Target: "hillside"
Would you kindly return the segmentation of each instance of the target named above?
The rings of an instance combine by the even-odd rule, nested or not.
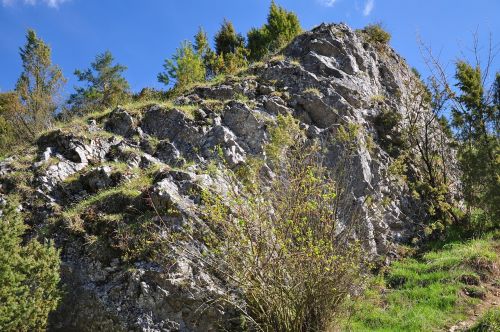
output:
[[[226,197],[243,184],[231,182],[225,174],[239,172],[256,159],[264,162],[262,178],[273,178],[278,171],[266,148],[273,138],[273,129],[292,117],[305,136],[305,144],[317,143],[324,166],[330,171],[339,187],[339,233],[352,229],[351,241],[359,240],[363,257],[380,268],[401,256],[401,244],[419,243],[431,229],[439,228],[422,184],[428,181],[429,165],[426,155],[440,155],[440,161],[433,166],[446,175],[448,188],[439,201],[454,206],[463,204],[457,159],[452,140],[423,101],[420,79],[397,53],[387,45],[369,41],[364,34],[343,24],[323,24],[298,36],[280,53],[265,61],[255,63],[239,74],[188,88],[171,100],[142,100],[75,119],[41,135],[34,146],[0,162],[0,202],[18,201],[26,223],[30,226],[29,237],[53,240],[61,252],[61,275],[64,293],[61,305],[50,317],[50,331],[214,331],[223,328],[240,330],[239,309],[218,299],[230,293],[237,299],[240,294],[229,289],[220,274],[202,259],[193,258],[211,254],[206,241],[210,228],[207,222],[204,193],[208,192]],[[182,240],[173,241],[170,234],[183,234]],[[400,277],[393,273],[391,282]],[[497,264],[494,257],[488,264]]]

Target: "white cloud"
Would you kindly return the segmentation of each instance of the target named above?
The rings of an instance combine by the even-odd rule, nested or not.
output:
[[[69,1],[70,0],[2,0],[3,7],[4,6],[10,6],[20,2],[27,5],[35,5],[39,3],[42,3],[52,8],[57,8],[62,4]]]
[[[337,1],[338,0],[318,0],[319,3],[324,6],[328,7],[332,7]]]
[[[363,13],[364,16],[369,16],[371,13],[375,5],[375,0],[367,0],[364,6]]]

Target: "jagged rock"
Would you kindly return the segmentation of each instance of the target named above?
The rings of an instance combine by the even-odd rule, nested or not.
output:
[[[183,158],[182,158],[180,153],[174,145],[168,141],[164,140],[159,143],[156,148],[156,152],[155,152],[154,156],[163,162],[170,165],[175,166],[181,166],[184,162]]]
[[[269,95],[275,91],[275,88],[271,86],[265,85],[260,85],[258,89],[260,94],[267,95]]]
[[[258,120],[253,112],[243,103],[233,101],[228,104],[228,106],[224,112],[222,120],[225,125],[234,132],[241,142],[241,145],[246,145],[251,153],[258,153],[262,151],[262,145],[266,137],[266,132],[262,130],[263,124]]]
[[[70,176],[78,172],[86,167],[88,163],[78,163],[68,160],[62,160],[55,164],[48,166],[44,173],[37,178],[37,182],[42,190],[48,193],[52,193],[59,183],[63,181]]]
[[[157,211],[162,211],[172,209],[176,210],[193,218],[196,207],[190,199],[180,193],[178,185],[170,178],[166,178],[156,183],[148,192],[149,198]]]
[[[186,120],[183,112],[176,109],[169,110],[158,107],[151,107],[145,114],[141,123],[141,127],[145,133],[156,137],[159,139],[169,139],[171,142],[176,136],[186,125]]]
[[[62,132],[61,130],[57,130],[49,133],[39,138],[37,142],[39,148],[51,148],[50,151],[54,150],[68,160],[75,163],[79,163],[84,164],[88,163],[86,152],[86,144],[88,143],[86,139],[83,139],[72,134]]]
[[[265,98],[264,105],[267,111],[271,113],[276,115],[281,114],[281,115],[292,114],[291,110],[287,107],[285,103],[281,98],[276,96],[273,96],[269,98]]]
[[[320,128],[326,128],[334,124],[338,121],[339,117],[337,111],[326,103],[321,97],[313,93],[309,93],[302,95],[296,95],[296,103],[302,107],[307,113],[314,124]]]
[[[207,99],[228,100],[233,98],[235,94],[234,88],[228,85],[219,85],[221,86],[209,87],[200,87],[195,89],[196,94],[203,98]]]
[[[103,167],[98,167],[90,171],[83,175],[81,181],[91,192],[95,192],[113,185],[114,182],[112,178],[112,171],[111,167],[107,166],[101,166]]]
[[[395,141],[409,124],[402,120],[389,132],[380,129],[375,120],[385,110],[399,114],[403,119],[410,111],[402,100],[412,92],[406,81],[414,75],[400,56],[387,46],[382,51],[366,42],[346,25],[323,24],[299,36],[282,52],[284,59],[270,61],[249,71],[253,77],[228,78],[224,84],[196,88],[175,100],[175,105],[201,105],[192,119],[180,109],[152,106],[131,116],[124,107],[116,109],[105,119],[96,119],[85,133],[56,130],[43,135],[38,141],[38,155],[35,163],[24,171],[34,173],[35,196],[27,200],[42,199],[46,207],[36,211],[27,201],[22,204],[33,216],[31,222],[43,224],[57,210],[61,211],[99,191],[105,193],[85,216],[81,227],[90,234],[68,234],[67,227],[56,228],[55,238],[62,251],[64,285],[68,291],[61,306],[51,319],[51,331],[213,331],[222,329],[218,322],[226,322],[238,314],[223,306],[205,307],[208,299],[213,300],[228,290],[202,262],[189,261],[182,251],[187,249],[206,254],[202,239],[206,225],[201,215],[202,193],[208,189],[223,195],[238,190],[238,186],[227,182],[223,174],[226,168],[237,169],[253,156],[266,158],[262,147],[269,141],[268,127],[274,125],[279,114],[291,114],[297,119],[307,138],[320,144],[327,168],[332,172],[343,171],[341,180],[343,203],[339,228],[355,225],[355,237],[361,241],[365,254],[373,257],[389,253],[394,243],[408,241],[414,236],[419,222],[427,217],[425,208],[412,195],[409,187],[390,174],[389,169],[400,150],[390,154],[383,140]],[[189,235],[186,243],[168,243],[167,255],[147,255],[124,262],[120,251],[112,248],[128,245],[133,249],[156,244],[143,229],[134,235],[135,228],[144,225],[156,231],[154,240],[163,239],[174,231]],[[3,179],[13,174],[15,159],[0,161],[0,180],[2,195],[16,184]],[[454,150],[445,151],[449,178],[457,181],[450,189],[458,195],[459,179],[456,169]],[[104,163],[124,162],[127,166],[120,179],[116,178]],[[357,135],[347,143],[337,136],[350,125],[355,126]],[[120,235],[105,245],[90,250],[89,239],[106,240],[111,234]],[[422,173],[411,161],[407,168],[413,177],[420,178]],[[271,180],[275,175],[268,165],[262,169],[262,178]],[[99,136],[103,123],[106,130],[123,137]],[[124,192],[103,190],[119,183]],[[70,185],[64,180],[81,173]],[[232,99],[240,95],[245,95],[245,103]],[[438,135],[442,131],[437,124],[434,129]],[[135,185],[128,191],[127,180]],[[369,198],[373,204],[364,204]],[[104,228],[107,233],[97,233]]]
[[[221,149],[223,153],[223,157],[230,167],[233,167],[245,161],[246,157],[246,153],[245,152],[236,141],[236,136],[228,129],[220,125],[216,125],[210,132],[208,132],[202,144],[204,156],[208,157],[217,158],[218,154],[217,149]]]
[[[156,158],[147,153],[144,153],[140,158],[139,167],[143,169],[146,169],[156,164],[160,164],[162,162]]]
[[[156,107],[153,107],[145,113],[145,116],[143,117],[141,126],[145,133],[156,137],[163,140],[167,139],[174,144],[178,150],[182,153],[185,159],[197,161],[199,162],[200,160],[195,151],[195,147],[198,143],[202,135],[199,130],[185,115],[182,111],[176,109],[168,110]]]
[[[125,110],[120,108],[116,108],[110,115],[107,121],[106,121],[105,129],[120,136],[129,137],[136,133],[136,125],[135,121],[131,115]]]

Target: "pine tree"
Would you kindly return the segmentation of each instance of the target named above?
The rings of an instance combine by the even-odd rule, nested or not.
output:
[[[58,251],[50,244],[42,244],[35,240],[30,240],[26,245],[22,246],[22,236],[25,230],[24,221],[12,205],[3,210],[3,214],[0,218],[0,331],[40,331],[45,330],[49,313],[56,308],[60,297],[60,292],[58,288],[60,259]]]
[[[92,111],[100,110],[109,107],[113,107],[120,103],[124,103],[129,96],[129,84],[122,75],[127,68],[119,64],[113,65],[114,58],[111,52],[107,51],[96,56],[95,60],[91,63],[90,68],[82,71],[77,69],[74,73],[80,82],[86,82],[86,87],[75,87],[76,92],[70,96],[68,103],[71,107],[72,111],[77,114],[83,114]]]
[[[279,6],[272,0],[267,20],[267,30],[269,31],[269,35],[271,39],[271,50],[276,50],[284,46],[292,40],[296,36],[301,33],[302,29],[298,17],[292,12],[287,11],[283,7]]]
[[[195,37],[194,49],[199,56],[203,58],[206,56],[209,51],[211,51],[209,44],[207,35],[205,31],[202,27],[199,27],[199,29]]]
[[[194,49],[198,55],[202,58],[205,67],[206,73],[206,78],[209,79],[214,77],[223,72],[224,65],[224,61],[222,56],[217,56],[214,51],[210,47],[207,35],[204,29],[200,27],[195,37]]]
[[[246,67],[248,63],[247,60],[247,51],[244,44],[244,37],[236,32],[232,23],[225,19],[222,24],[220,30],[216,33],[215,40],[215,44],[216,54],[211,56],[210,67],[214,75],[225,73],[226,74],[233,74],[242,68]]]
[[[270,53],[271,44],[268,30],[266,25],[259,29],[253,27],[247,34],[247,48],[250,54],[250,59],[257,61],[263,58],[266,54]]]
[[[28,30],[26,37],[27,41],[24,47],[20,48],[20,54],[22,61],[23,72],[17,82],[15,90],[18,94],[23,107],[21,111],[23,112],[22,116],[30,134],[32,139],[39,132],[50,126],[57,107],[55,98],[65,82],[62,72],[59,67],[52,64],[50,47],[38,38],[34,30]]]
[[[223,54],[236,53],[237,49],[244,47],[244,38],[241,34],[237,34],[235,29],[231,21],[224,19],[220,29],[215,36],[215,46],[216,54],[219,55]]]
[[[204,81],[206,78],[206,69],[202,57],[194,50],[192,43],[188,41],[184,41],[178,49],[172,59],[166,59],[164,66],[165,72],[158,74],[158,81],[167,85],[171,84],[171,80],[175,80],[175,89],[182,89],[194,83]]]
[[[25,110],[20,101],[18,93],[10,91],[12,92],[9,92],[0,93],[0,156],[3,156],[12,151],[12,146],[17,146],[31,140],[36,134],[32,132],[32,128],[30,124],[26,122],[25,116]]]
[[[456,102],[452,110],[453,119],[452,124],[456,130],[456,135],[460,142],[459,155],[462,168],[465,197],[470,209],[479,209],[485,212],[487,219],[497,223],[500,218],[500,157],[500,138],[498,128],[500,120],[500,105],[496,94],[500,81],[500,73],[497,73],[496,79],[491,89],[494,93],[487,93],[485,86],[481,68],[459,60],[456,70],[457,87],[460,93],[455,97]]]
[[[299,20],[296,14],[288,11],[282,7],[277,5],[273,0],[271,3],[267,19],[267,23],[259,29],[254,28],[249,31],[247,35],[248,42],[246,47],[249,49],[251,59],[255,60],[259,60],[266,54],[270,52],[275,52],[290,42],[295,37],[302,32]]]

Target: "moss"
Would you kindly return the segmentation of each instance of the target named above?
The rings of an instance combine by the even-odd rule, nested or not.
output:
[[[293,59],[289,62],[294,66],[297,67],[301,67],[300,59]]]
[[[65,211],[63,214],[63,218],[69,220],[77,219],[80,214],[90,207],[101,205],[101,206],[106,207],[106,202],[115,199],[119,196],[124,197],[134,198],[141,194],[141,190],[144,189],[152,183],[152,170],[150,172],[136,176],[136,177],[129,181],[124,183],[117,187],[103,190],[92,196],[84,200],[79,202]]]

